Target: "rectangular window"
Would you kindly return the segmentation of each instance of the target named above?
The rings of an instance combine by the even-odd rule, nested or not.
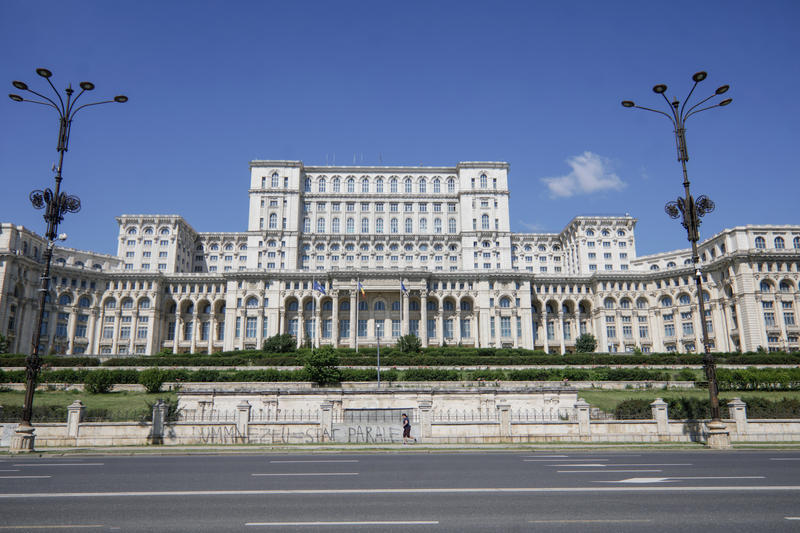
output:
[[[443,327],[444,325],[444,338],[448,339],[452,339],[453,337],[453,319],[451,318],[447,318],[449,319],[444,320]]]
[[[628,325],[623,325],[623,337],[627,338],[631,338],[632,336],[632,326]]]
[[[297,337],[298,333],[298,320],[297,318],[293,318],[289,321],[288,330],[288,334],[294,337]]]
[[[648,326],[641,326],[640,324],[639,329],[639,337],[642,338],[647,338],[649,337]]]
[[[470,319],[461,319],[461,325],[460,323],[461,333],[461,337],[464,338],[471,338],[470,321]]]
[[[240,338],[241,336],[241,317],[236,317],[235,324],[235,338]]]
[[[306,338],[310,339],[314,339],[316,336],[316,328],[315,319],[306,319],[304,322],[304,334]]]
[[[675,333],[674,324],[665,324],[665,336],[668,337],[674,337]]]
[[[775,326],[775,313],[773,312],[764,312],[764,321],[766,326]]]
[[[105,339],[112,339],[113,337],[113,326],[105,326],[103,329],[103,333],[102,338]]]
[[[130,326],[121,326],[120,329],[120,333],[119,338],[122,339],[126,339],[124,340],[130,339],[130,334],[131,330]]]
[[[341,319],[339,322],[339,337],[345,339],[350,336],[350,319]]]
[[[429,338],[432,338],[436,337],[436,320],[434,319],[428,319],[427,322],[427,334]]]
[[[496,334],[495,325],[495,317],[490,317],[490,336],[491,338],[495,338]]]
[[[616,330],[615,326],[607,326],[607,337],[610,338],[615,338],[616,336]]]
[[[418,337],[419,335],[419,320],[417,319],[411,319],[413,320],[409,320],[409,333],[414,335]]]
[[[794,314],[793,312],[784,312],[784,319],[785,325],[789,326],[793,326],[795,325],[795,321]]]
[[[137,331],[137,339],[145,339],[147,338],[148,328],[147,326],[138,326]]]
[[[358,337],[366,337],[367,335],[367,320],[363,319],[359,319],[358,322]]]
[[[188,341],[192,340],[193,328],[193,321],[187,321],[184,325],[184,340]]]
[[[395,338],[400,337],[401,331],[401,321],[398,319],[392,319],[392,323],[391,336]]]

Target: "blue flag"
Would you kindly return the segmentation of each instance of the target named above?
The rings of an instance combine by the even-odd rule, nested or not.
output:
[[[313,283],[313,290],[316,290],[322,293],[322,294],[326,294],[326,292],[324,288],[319,282],[315,280]]]
[[[408,292],[405,286],[403,281],[401,279],[401,290],[403,293],[407,293]]]

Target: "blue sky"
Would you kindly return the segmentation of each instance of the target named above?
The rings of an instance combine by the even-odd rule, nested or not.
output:
[[[687,125],[690,176],[694,194],[709,194],[718,210],[706,217],[700,232],[704,238],[735,224],[797,224],[797,149],[800,139],[798,87],[800,80],[799,2],[518,2],[174,2],[0,2],[0,79],[11,93],[15,78],[44,91],[46,85],[33,71],[40,66],[52,69],[57,87],[93,80],[98,99],[124,93],[131,101],[83,110],[75,120],[64,166],[64,189],[83,198],[83,211],[66,217],[61,229],[69,234],[68,246],[115,254],[117,227],[114,217],[123,213],[180,213],[199,231],[240,231],[246,228],[248,161],[255,159],[297,159],[309,164],[358,164],[453,165],[462,160],[500,160],[510,162],[512,231],[559,231],[574,215],[629,213],[638,219],[637,243],[639,255],[686,247],[685,230],[664,214],[663,204],[683,193],[671,126],[665,117],[619,106],[623,98],[648,106],[662,105],[650,87],[666,82],[670,95],[682,99],[691,87],[690,74],[703,69],[710,73],[697,92],[702,97],[727,82],[734,104],[694,116]],[[51,164],[56,160],[57,117],[53,109],[5,100],[0,101],[0,218],[43,232],[44,222],[26,199],[31,189],[52,186]]]

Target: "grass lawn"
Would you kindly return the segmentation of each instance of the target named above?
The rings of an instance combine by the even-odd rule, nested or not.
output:
[[[155,403],[159,398],[175,401],[176,397],[175,392],[164,392],[152,394],[141,392],[114,392],[103,394],[94,394],[78,391],[36,391],[34,398],[34,406],[56,406],[65,407],[79,399],[89,409],[106,409],[112,412],[130,412],[137,411],[146,412],[149,404]],[[22,406],[24,402],[24,391],[0,391],[0,406]]]
[[[684,390],[580,390],[577,395],[594,407],[599,407],[602,411],[613,412],[617,404],[623,400],[632,399],[649,399],[654,400],[659,397],[666,400],[670,398],[689,397],[703,399],[708,399],[708,391],[704,389]],[[748,397],[762,397],[774,401],[784,398],[800,399],[800,391],[727,391],[719,393],[720,403],[724,404],[733,397],[738,397],[747,404]]]

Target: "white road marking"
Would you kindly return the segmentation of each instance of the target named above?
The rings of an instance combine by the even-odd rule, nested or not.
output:
[[[682,477],[670,476],[669,479],[680,479],[684,480],[699,479],[707,480],[708,479],[765,479],[767,476],[699,476],[689,477],[691,476]]]
[[[17,464],[13,464],[13,466],[26,467],[55,466],[101,466],[105,463],[19,463]]]
[[[563,467],[605,467],[609,465],[598,463],[586,463],[584,464],[552,464],[546,466]],[[616,466],[618,465],[613,465]]]
[[[11,475],[7,476],[0,476],[0,479],[37,479],[50,478],[53,476],[47,475],[19,475],[17,476]]]
[[[800,517],[785,517],[786,520],[800,520]]]
[[[342,521],[338,522],[330,521],[320,521],[316,522],[258,522],[246,523],[245,526],[275,526],[280,527],[303,526],[350,526],[373,525],[438,525],[440,521]]]
[[[770,460],[777,461],[800,461],[800,457],[793,457],[789,458],[770,458]]]
[[[272,460],[268,462],[273,463],[282,463],[280,464],[289,463],[356,463],[360,460],[350,459],[348,460]]]
[[[0,472],[18,472],[21,470],[17,469],[3,469],[5,470],[0,470]]]
[[[0,530],[17,530],[52,529],[58,529],[101,528],[105,526],[101,525],[82,525],[79,524],[75,525],[30,525],[8,526],[0,526]]]
[[[548,462],[559,461],[558,459],[524,459],[523,462]],[[569,460],[573,462],[584,461],[595,461],[593,462],[602,461],[608,461],[608,459],[582,459],[570,458]]]
[[[659,483],[663,482],[670,481],[669,478],[642,477],[640,478],[629,478],[624,480],[614,481],[595,481],[598,483],[630,483],[634,484],[655,483]]]
[[[685,463],[668,463],[658,464],[660,463],[646,464],[642,463],[612,464],[588,463],[586,464],[551,464],[546,466],[563,467],[616,467],[627,466],[631,467],[648,466],[690,466],[693,464]]]
[[[356,472],[340,472],[338,473],[254,473],[250,476],[354,476],[360,474]]]
[[[562,523],[566,524],[575,523],[631,523],[652,522],[652,519],[574,519],[570,520],[531,520],[527,523],[535,524]]]
[[[644,472],[663,472],[659,469],[621,469],[619,470],[560,470],[555,472],[560,473],[621,473]]]
[[[76,498],[139,497],[248,496],[281,495],[360,495],[383,494],[451,494],[522,493],[585,493],[608,492],[766,492],[774,491],[783,492],[800,492],[800,485],[779,485],[743,486],[665,486],[643,487],[506,487],[473,488],[405,488],[383,489],[284,489],[238,490],[172,491],[89,492],[55,493],[0,493],[0,499],[31,499]]]
[[[565,455],[529,455],[527,456],[523,456],[521,457],[534,458],[565,458],[569,456]]]
[[[652,477],[647,477],[631,478],[623,480],[613,481],[595,481],[599,483],[658,483],[666,481],[687,480],[729,479],[765,479],[765,476],[671,476],[658,478]]]

